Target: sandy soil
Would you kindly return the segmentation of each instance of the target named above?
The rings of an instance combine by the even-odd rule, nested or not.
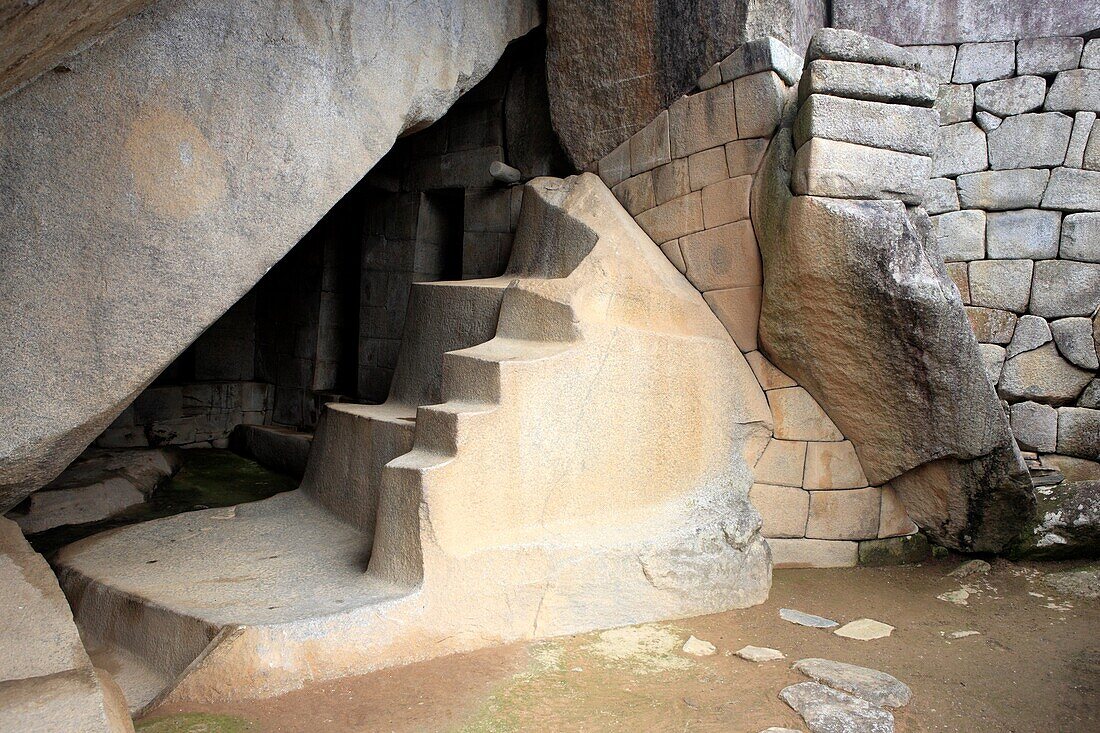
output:
[[[1067,597],[1043,583],[1043,575],[1070,565],[995,562],[991,574],[959,579],[946,575],[962,561],[957,558],[906,567],[777,571],[769,602],[751,609],[627,629],[497,648],[313,686],[274,699],[227,705],[161,708],[138,724],[143,733],[233,732],[316,733],[454,731],[714,731],[754,733],[772,725],[807,730],[798,717],[776,698],[783,686],[805,680],[788,666],[801,657],[823,657],[888,671],[913,687],[913,703],[896,712],[898,731],[991,731],[1021,733],[1100,730],[1100,601]],[[868,616],[897,627],[890,637],[872,641],[855,641],[780,620],[780,607],[795,608],[845,622]],[[784,661],[760,664],[746,662],[731,653],[747,644],[777,648],[789,657]],[[696,659],[679,651],[689,634],[715,644],[716,655]],[[967,586],[972,592],[964,606],[941,600],[936,596]],[[979,631],[977,635],[952,639],[955,631]]]

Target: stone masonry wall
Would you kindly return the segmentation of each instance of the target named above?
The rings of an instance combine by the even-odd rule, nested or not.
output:
[[[762,280],[761,259],[750,214],[750,191],[770,139],[794,100],[794,89],[802,71],[802,58],[772,38],[747,43],[701,77],[698,92],[681,98],[648,125],[599,162],[598,173],[640,225],[703,296],[745,356],[766,395],[774,419],[774,435],[756,458],[751,499],[762,515],[776,566],[843,566],[857,563],[859,541],[911,534],[916,530],[890,486],[870,486],[852,445],[807,391],[769,362],[758,349],[757,334]]]
[[[908,47],[922,59],[922,69],[941,82],[937,104],[941,124],[925,206],[937,226],[940,249],[965,304],[991,379],[1009,412],[1012,430],[1021,449],[1038,454],[1042,465],[1081,469],[1081,460],[1100,460],[1100,318],[1100,125],[1095,124],[1100,107],[1100,38],[1052,37],[1000,42]]]

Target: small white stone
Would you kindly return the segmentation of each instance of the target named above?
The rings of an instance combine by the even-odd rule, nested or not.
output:
[[[968,599],[970,595],[969,591],[962,589],[951,591],[938,595],[937,599],[955,604],[964,606],[968,605]]]
[[[948,636],[952,639],[958,639],[978,635],[980,635],[980,632],[971,630],[964,630],[960,631],[951,632]]]
[[[766,662],[779,660],[786,658],[783,653],[775,649],[748,645],[735,652],[737,656],[748,661],[755,662]]]
[[[684,653],[694,656],[710,656],[716,653],[716,648],[712,643],[699,639],[692,635],[685,643],[683,647]]]
[[[846,638],[861,640],[872,640],[890,636],[895,627],[872,619],[864,618],[849,623],[835,630],[834,634]]]
[[[784,608],[780,610],[780,617],[784,620],[800,625],[816,628],[832,628],[838,626],[837,622],[823,617],[805,613],[797,610]]]

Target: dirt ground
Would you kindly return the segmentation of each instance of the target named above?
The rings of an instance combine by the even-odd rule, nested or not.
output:
[[[895,712],[899,733],[934,731],[1031,733],[1100,731],[1100,601],[1065,596],[1043,582],[1044,575],[1073,565],[995,561],[991,573],[960,579],[946,575],[963,560],[955,558],[906,567],[776,571],[770,601],[751,609],[481,651],[313,686],[274,699],[233,704],[159,709],[137,724],[141,733],[288,733],[584,731],[711,731],[754,733],[773,725],[807,730],[800,720],[776,695],[784,686],[804,680],[789,664],[803,657],[822,657],[885,670],[910,685],[915,695],[910,705]],[[867,616],[897,627],[890,637],[871,641],[844,639],[826,630],[800,627],[778,618],[782,607],[823,615],[842,623]],[[758,665],[732,655],[746,644],[777,648],[788,659]],[[690,657],[680,650],[690,634],[717,646],[714,656]],[[971,593],[963,606],[936,597],[965,587]],[[957,631],[978,631],[976,635],[952,638]]]

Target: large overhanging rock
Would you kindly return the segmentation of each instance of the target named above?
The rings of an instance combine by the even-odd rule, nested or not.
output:
[[[605,156],[693,87],[698,77],[739,45],[769,35],[800,51],[806,48],[810,35],[824,24],[825,13],[823,0],[632,0],[628,2],[592,2],[588,0],[549,0],[547,12],[547,65],[552,120],[567,154],[579,169]]]
[[[775,364],[810,391],[856,448],[870,483],[893,482],[912,518],[940,542],[959,549],[998,550],[1013,538],[1033,503],[1030,484],[964,314],[961,300],[947,275],[922,208],[909,209],[898,200],[852,200],[790,195],[790,179],[794,160],[790,132],[782,131],[773,141],[754,191],[753,211],[764,265],[764,291],[760,325],[760,345]]]
[[[490,70],[508,43],[540,22],[537,0],[434,0],[396,8],[383,0],[319,4],[170,2],[165,0],[132,17],[106,40],[66,62],[71,72],[48,74],[0,101],[0,468],[0,511],[51,479],[167,364],[255,283],[389,148],[400,133],[430,124]]]

